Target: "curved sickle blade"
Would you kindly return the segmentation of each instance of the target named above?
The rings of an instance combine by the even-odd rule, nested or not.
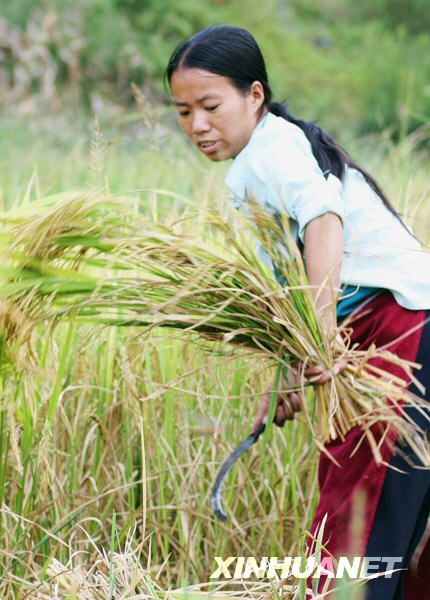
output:
[[[238,458],[252,446],[256,441],[265,428],[265,423],[262,423],[259,427],[240,444],[231,454],[222,465],[219,471],[214,484],[211,495],[211,506],[216,517],[223,522],[227,520],[228,516],[223,510],[221,502],[221,488],[228,473]]]

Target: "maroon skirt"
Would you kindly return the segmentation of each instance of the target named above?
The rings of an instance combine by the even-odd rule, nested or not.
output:
[[[396,440],[395,431],[390,432],[380,449],[383,460],[408,473],[402,474],[375,461],[370,447],[366,440],[362,441],[357,451],[353,453],[364,433],[356,426],[347,435],[344,441],[337,439],[325,445],[340,467],[321,452],[318,472],[320,498],[310,532],[314,537],[324,522],[322,543],[332,556],[401,557],[401,563],[397,562],[394,567],[404,569],[390,578],[381,577],[366,584],[366,600],[430,600],[430,583],[421,579],[430,556],[430,545],[426,545],[426,535],[430,506],[430,470],[414,468],[393,450]],[[405,309],[396,302],[391,292],[386,291],[368,303],[363,311],[357,315],[351,325],[353,332],[350,341],[364,351],[373,343],[378,347],[384,346],[399,357],[422,364],[422,370],[413,374],[430,390],[430,325],[427,321],[426,311],[414,311]],[[372,363],[409,383],[409,378],[402,368],[380,359],[371,359]],[[427,418],[416,411],[412,416],[423,427],[428,429]],[[318,590],[322,590],[326,580],[322,576]],[[376,426],[374,433],[376,438],[382,434]],[[315,549],[311,540],[308,545],[311,552]],[[418,389],[410,387],[412,392],[419,394]],[[403,455],[411,451],[403,448]],[[416,465],[418,459],[412,456]]]

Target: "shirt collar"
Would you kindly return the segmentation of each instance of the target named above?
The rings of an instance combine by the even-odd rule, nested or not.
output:
[[[274,115],[268,111],[264,117],[256,124],[247,143],[233,160],[235,161],[251,144],[257,132],[262,129],[271,118],[275,116],[276,115]]]
[[[277,118],[272,113],[268,112],[257,124],[254,128],[247,143],[233,160],[233,162],[225,178],[225,182],[234,195],[243,198],[245,197],[245,183],[243,175],[243,164],[246,159],[246,154],[254,139],[256,134],[273,118]]]

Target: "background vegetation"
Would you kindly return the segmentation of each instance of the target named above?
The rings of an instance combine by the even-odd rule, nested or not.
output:
[[[229,23],[249,28],[262,46],[277,95],[281,98],[289,98],[294,111],[308,119],[320,120],[335,133],[348,132],[355,135],[390,128],[397,134],[408,132],[428,121],[430,110],[430,92],[429,19],[424,0],[398,1],[385,0],[356,2],[352,0],[269,0],[263,3],[256,0],[182,0],[80,0],[2,1],[0,24],[0,96],[3,103],[22,113],[62,110],[65,103],[72,101],[98,113],[103,102],[123,105],[132,102],[131,81],[138,83],[151,98],[161,99],[163,92],[162,77],[169,55],[176,44],[208,24]]]

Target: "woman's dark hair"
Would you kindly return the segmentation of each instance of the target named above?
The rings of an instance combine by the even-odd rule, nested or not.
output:
[[[272,102],[272,93],[268,80],[264,58],[253,36],[247,31],[241,28],[232,26],[214,26],[206,28],[178,46],[173,53],[166,69],[165,76],[170,86],[173,73],[180,68],[200,68],[215,74],[227,77],[240,92],[247,93],[254,81],[260,81],[264,90],[264,100],[261,110],[267,109],[275,115],[282,117],[303,130],[311,145],[313,153],[324,175],[331,173],[342,180],[345,173],[345,164],[360,171],[369,185],[382,200],[388,209],[403,223],[392,205],[374,178],[355,163],[341,147],[327,133],[314,123],[297,119],[290,114],[284,104]]]

